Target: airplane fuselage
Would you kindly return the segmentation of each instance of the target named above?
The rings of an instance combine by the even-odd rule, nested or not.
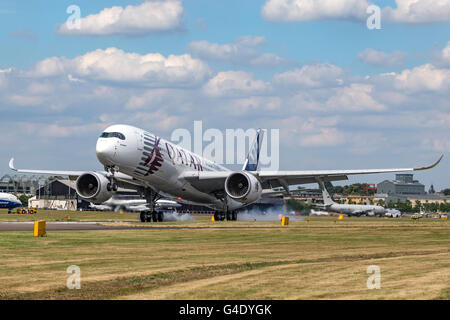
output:
[[[105,166],[117,166],[120,172],[132,177],[157,191],[181,198],[180,202],[187,201],[210,205],[217,208],[223,207],[223,203],[210,193],[201,192],[179,177],[186,171],[231,171],[226,168],[176,145],[154,134],[132,126],[124,125],[113,125],[105,130],[97,141],[96,152],[98,160]],[[243,205],[235,201],[229,200],[228,207],[242,207]]]
[[[353,205],[347,204],[339,204],[335,203],[329,206],[326,208],[330,211],[334,212],[347,214],[351,215],[354,214],[358,214],[358,215],[362,213],[365,214],[371,213],[376,214],[383,214],[386,210],[386,209],[380,206],[374,205],[363,205],[351,204]]]
[[[14,195],[6,193],[0,193],[0,208],[6,208],[9,210],[22,206],[22,204]]]

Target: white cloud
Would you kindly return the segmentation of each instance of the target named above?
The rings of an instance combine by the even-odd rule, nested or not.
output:
[[[174,129],[182,124],[184,120],[182,116],[177,115],[173,114],[169,114],[163,109],[158,109],[151,112],[145,112],[145,111],[123,113],[114,114],[108,113],[101,114],[99,118],[103,121],[109,123],[130,123],[133,125],[142,127],[157,133],[167,132]]]
[[[370,85],[354,83],[347,87],[339,88],[335,89],[334,95],[330,97],[327,101],[325,105],[327,109],[343,110],[348,111],[381,111],[386,110],[387,107],[375,100],[372,96],[373,86]]]
[[[450,136],[446,136],[448,137],[430,139],[425,141],[426,146],[429,147],[431,146],[431,149],[436,151],[443,152],[449,152],[450,150]]]
[[[351,20],[356,20],[365,21],[369,16],[366,11],[370,3],[365,0],[342,0],[338,1],[334,0],[267,0],[262,9],[262,15],[265,20],[277,22],[293,22],[332,19]],[[425,23],[450,21],[450,0],[396,0],[396,7],[393,8],[389,6],[382,8],[381,15],[382,22],[399,23]]]
[[[102,131],[106,127],[104,123],[94,123],[79,125],[62,125],[55,123],[54,124],[42,125],[42,124],[34,126],[33,132],[41,136],[48,137],[53,137],[57,138],[66,137],[81,136],[87,133],[97,133]]]
[[[201,83],[210,76],[211,71],[208,65],[201,61],[193,58],[189,54],[179,55],[169,55],[167,58],[158,53],[150,53],[145,55],[141,55],[136,53],[128,53],[113,47],[105,50],[99,49],[85,54],[72,59],[68,59],[64,57],[56,57],[48,58],[37,63],[32,71],[26,74],[33,77],[45,77],[66,75],[79,80],[88,79],[93,80],[108,81],[118,83],[133,83],[144,86],[191,86]]]
[[[399,23],[424,23],[437,22],[450,21],[450,0],[396,0],[396,8],[386,7],[382,9],[382,19],[388,22]]]
[[[273,113],[280,114],[281,108],[283,103],[283,99],[279,97],[263,96],[251,96],[249,97],[245,97],[227,100],[222,106],[221,110],[227,114],[237,116],[245,116],[246,114],[250,114],[255,115],[254,111],[262,112],[265,114]]]
[[[172,94],[177,94],[168,89],[162,88],[153,89],[147,90],[144,94],[131,96],[125,106],[128,109],[140,109],[149,106],[155,106],[163,104],[166,99]]]
[[[211,79],[203,86],[204,93],[210,96],[223,97],[233,97],[253,95],[262,95],[266,94],[270,88],[269,84],[261,80],[254,80],[251,73],[240,71],[228,71],[224,72],[219,72],[215,77]]]
[[[316,63],[318,64],[306,65],[299,69],[290,70],[280,74],[276,74],[273,78],[273,83],[282,86],[296,86],[313,88],[317,87],[336,86],[342,84],[342,77],[344,73],[342,69],[336,66],[326,63]]]
[[[450,41],[449,41],[446,46],[443,50],[436,53],[433,58],[433,64],[434,64],[438,66],[450,67]]]
[[[183,14],[183,7],[181,1],[175,0],[169,0],[167,1],[148,1],[136,6],[130,5],[124,8],[117,6],[110,8],[106,8],[99,13],[90,15],[80,19],[80,29],[68,28],[66,23],[62,24],[58,29],[58,33],[65,35],[137,35],[146,34],[154,32],[167,31],[180,28]]]
[[[194,41],[189,44],[189,51],[196,57],[203,59],[215,61],[224,62],[242,65],[265,66],[274,66],[288,63],[287,60],[272,53],[263,53],[254,48],[267,42],[264,37],[257,37],[245,36],[239,38],[233,43],[224,44],[212,43],[204,40],[202,41]]]
[[[426,64],[410,69],[404,69],[400,74],[395,73],[380,77],[388,80],[392,80],[396,88],[411,92],[426,91],[444,92],[450,90],[450,69],[440,69],[430,64]]]
[[[345,135],[336,128],[321,128],[319,133],[314,134],[301,137],[300,146],[313,147],[331,146],[335,146],[341,144],[345,141]]]
[[[37,106],[41,105],[44,101],[43,97],[39,96],[31,95],[26,95],[14,94],[9,97],[9,102],[15,105],[20,106]]]
[[[334,0],[267,0],[262,9],[262,15],[264,19],[269,21],[286,22],[305,21],[329,19],[344,19],[361,20],[367,18],[366,10],[369,5],[365,0],[342,0],[338,1]]]
[[[402,66],[405,62],[408,55],[407,53],[399,51],[394,51],[391,53],[387,53],[369,48],[360,53],[357,55],[358,59],[359,59],[365,63],[370,65],[382,67],[389,67]]]

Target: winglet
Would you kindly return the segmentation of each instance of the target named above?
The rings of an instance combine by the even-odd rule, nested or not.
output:
[[[414,168],[414,171],[427,170],[433,168],[439,164],[442,159],[444,155],[440,155],[442,156],[433,164],[429,166],[417,168]]]
[[[17,171],[17,170],[14,166],[14,158],[11,158],[9,162],[9,168],[15,171]]]

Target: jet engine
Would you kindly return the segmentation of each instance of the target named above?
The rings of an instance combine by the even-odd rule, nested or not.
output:
[[[102,203],[108,200],[113,196],[112,192],[107,190],[107,186],[109,181],[104,175],[94,172],[90,172],[82,175],[77,178],[76,183],[76,190],[79,196],[85,200],[93,203],[98,204]]]
[[[233,199],[240,202],[245,203],[251,203],[260,199],[262,191],[261,185],[257,178],[251,174],[244,172],[236,172],[229,175],[225,181],[225,190],[228,196]]]

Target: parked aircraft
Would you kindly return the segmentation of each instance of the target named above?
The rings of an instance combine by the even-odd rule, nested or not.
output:
[[[330,214],[326,211],[324,211],[311,209],[310,213],[311,217],[312,215],[319,216],[327,216]]]
[[[260,149],[264,131],[259,130],[242,169],[238,171],[233,171],[178,146],[150,132],[128,125],[114,125],[107,128],[97,140],[96,151],[97,158],[104,167],[106,171],[68,171],[46,170],[15,169],[13,157],[9,164],[10,168],[18,172],[58,175],[64,175],[76,180],[76,191],[80,197],[95,204],[102,203],[111,198],[119,186],[138,190],[148,202],[149,210],[141,213],[141,221],[158,221],[154,210],[156,202],[161,196],[167,197],[182,198],[180,201],[205,205],[217,210],[215,216],[216,220],[237,220],[237,210],[259,200],[262,196],[262,190],[283,187],[287,192],[290,185],[314,183],[319,179],[326,181],[346,180],[348,175],[412,171],[429,169],[437,165],[442,157],[431,166],[415,168],[334,170],[284,171],[258,171]]]
[[[147,203],[145,199],[118,199],[113,196],[112,198],[108,200],[101,204],[97,204],[91,203],[90,206],[91,208],[102,211],[113,211],[118,212],[122,210],[132,212],[138,212],[145,211],[149,209]],[[171,200],[160,199],[157,200],[155,205],[156,209],[160,209],[167,210],[174,209],[181,207],[181,204]]]
[[[9,213],[12,209],[23,206],[21,202],[15,195],[7,193],[0,193],[0,208],[7,208]]]
[[[400,215],[400,211],[393,209],[387,209],[381,206],[377,205],[371,205],[367,198],[367,200],[365,205],[359,204],[339,204],[334,202],[330,195],[326,189],[324,184],[322,181],[318,181],[319,185],[322,191],[324,204],[320,207],[330,212],[346,214],[350,216],[360,216],[365,215],[369,216],[380,215],[384,215],[389,212],[392,217],[397,217]]]

